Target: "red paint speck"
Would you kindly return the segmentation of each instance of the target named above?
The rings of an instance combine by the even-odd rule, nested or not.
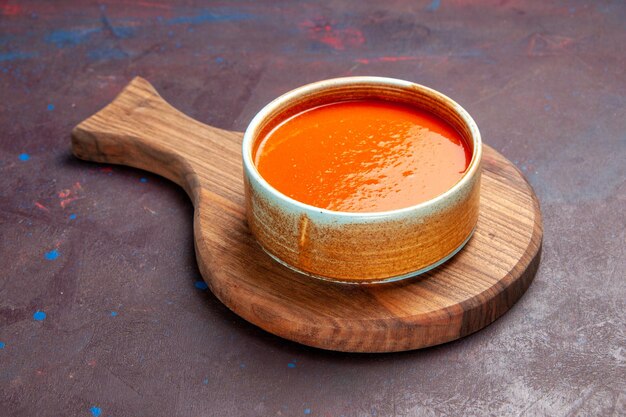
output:
[[[60,204],[61,207],[64,208],[72,202],[81,198],[80,193],[82,191],[82,187],[79,182],[75,182],[71,189],[64,189],[58,192],[57,196],[61,199]]]
[[[332,23],[325,23],[318,21],[305,20],[299,24],[300,28],[308,33],[308,37],[313,40],[320,42],[337,50],[344,50],[350,48],[361,46],[365,41],[364,35],[359,29],[352,27],[337,27],[337,25]]]
[[[74,201],[79,199],[79,197],[71,197],[73,198],[68,198],[63,200],[60,202],[60,206],[64,209],[67,205]]]
[[[384,57],[379,57],[378,60],[382,62],[393,62],[408,61],[417,59],[417,57],[409,56],[382,56]]]
[[[38,202],[35,202],[34,205],[39,209],[43,211],[49,212],[49,209],[45,206],[42,204]]]
[[[22,10],[20,6],[15,4],[6,4],[4,5],[0,5],[1,14],[5,16],[14,16],[20,14]]]

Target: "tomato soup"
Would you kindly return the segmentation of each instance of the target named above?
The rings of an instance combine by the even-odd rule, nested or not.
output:
[[[256,144],[253,157],[259,173],[275,189],[296,200],[316,207],[343,212],[379,212],[409,207],[433,198],[447,191],[463,176],[471,159],[471,150],[460,134],[451,126],[433,114],[400,104],[373,100],[360,100],[333,103],[306,110],[282,122]]]

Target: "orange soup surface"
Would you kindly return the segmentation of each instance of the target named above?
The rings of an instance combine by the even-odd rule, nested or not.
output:
[[[451,188],[464,174],[471,158],[471,151],[460,134],[451,126],[432,114],[408,106],[384,101],[363,100],[340,102],[316,107],[297,114],[278,125],[265,137],[257,143],[254,153],[255,164],[262,177],[278,191],[296,200],[317,207],[342,212],[379,212],[409,207],[433,198]]]

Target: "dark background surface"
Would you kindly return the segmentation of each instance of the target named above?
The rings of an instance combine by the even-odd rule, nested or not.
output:
[[[120,1],[0,1],[0,416],[429,416],[434,415],[601,416],[626,415],[626,234],[626,57],[626,5],[620,1],[396,1],[374,2],[244,1],[214,2]],[[542,205],[545,233],[542,265],[530,289],[510,312],[481,332],[443,346],[399,354],[341,354],[304,347],[272,336],[235,316],[202,286],[192,244],[192,207],[184,192],[168,181],[138,170],[80,162],[71,156],[69,134],[73,126],[108,103],[135,74],[145,77],[176,107],[199,120],[225,129],[242,130],[262,106],[285,91],[311,81],[345,75],[382,75],[410,80],[436,88],[460,102],[476,119],[485,141],[517,164],[535,188]]]

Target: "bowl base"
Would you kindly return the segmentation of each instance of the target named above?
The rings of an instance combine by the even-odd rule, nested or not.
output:
[[[440,260],[419,270],[396,276],[385,278],[378,280],[366,280],[362,281],[356,280],[343,280],[315,274],[302,270],[294,266],[289,264],[268,251],[263,245],[259,245],[267,255],[283,266],[295,272],[305,276],[314,278],[329,282],[352,285],[365,285],[391,283],[413,278],[430,271],[445,263],[462,250],[474,234],[475,228],[474,228],[463,242],[449,254],[444,257]]]

